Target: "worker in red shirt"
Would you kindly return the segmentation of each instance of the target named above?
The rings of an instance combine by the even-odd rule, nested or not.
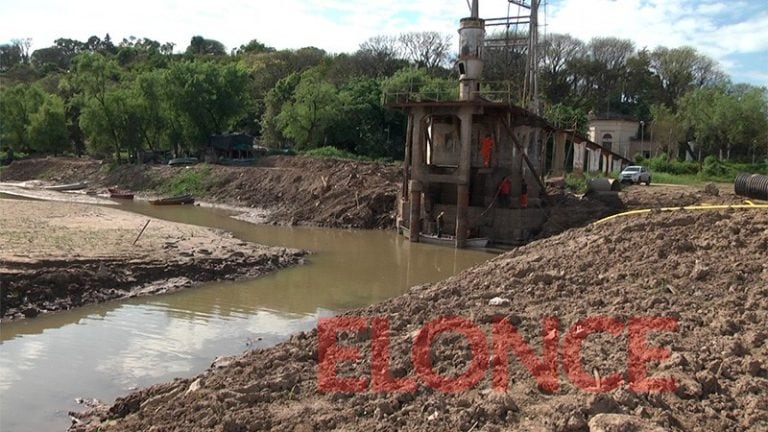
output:
[[[483,164],[486,168],[490,167],[490,163],[492,150],[494,145],[494,141],[490,134],[486,134],[485,138],[481,139],[481,154],[483,158]]]
[[[524,179],[523,179],[521,183],[521,192],[519,201],[520,207],[521,208],[523,209],[527,208],[528,202],[528,191],[527,184]]]
[[[498,197],[499,205],[503,207],[510,207],[511,203],[510,196],[512,183],[510,177],[506,175],[499,185],[498,192]]]

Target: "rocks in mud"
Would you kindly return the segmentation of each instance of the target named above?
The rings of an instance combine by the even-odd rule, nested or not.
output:
[[[489,301],[489,306],[508,306],[512,303],[509,299],[500,297],[495,297],[490,300]]]
[[[709,183],[705,186],[704,191],[705,193],[711,196],[715,196],[716,197],[720,195],[720,192],[717,186],[713,183]]]

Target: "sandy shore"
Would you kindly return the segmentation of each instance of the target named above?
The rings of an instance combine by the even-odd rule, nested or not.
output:
[[[2,293],[0,317],[4,320],[31,317],[43,312],[61,310],[85,304],[119,298],[175,291],[198,282],[253,277],[300,262],[305,252],[282,248],[272,248],[240,241],[223,232],[200,227],[163,221],[110,208],[63,202],[47,202],[0,199],[0,289]],[[136,241],[145,224],[147,228]]]

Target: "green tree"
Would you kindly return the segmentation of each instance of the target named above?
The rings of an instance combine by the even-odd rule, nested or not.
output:
[[[710,58],[699,53],[692,47],[683,47],[670,49],[665,47],[657,47],[650,55],[650,69],[658,78],[661,88],[658,101],[672,107],[676,106],[677,100],[690,91],[704,86],[724,84],[725,76],[715,61]]]
[[[685,131],[680,128],[678,118],[670,107],[660,104],[655,104],[650,107],[650,116],[651,120],[649,128],[649,131],[653,140],[662,144],[663,148],[670,158],[674,158],[678,156],[678,143],[685,139]]]
[[[121,71],[115,59],[109,59],[99,53],[82,53],[73,59],[73,72],[68,81],[62,84],[68,87],[77,94],[76,98],[69,102],[83,108],[78,123],[86,135],[97,142],[90,143],[90,149],[97,150],[100,155],[104,155],[105,140],[109,139],[115,158],[119,163],[122,159],[121,151],[122,147],[119,131],[119,104],[115,103],[114,90],[120,85]]]
[[[705,155],[714,155],[726,158],[754,155],[757,148],[766,141],[768,126],[768,102],[765,89],[746,85],[741,85],[734,87],[702,87],[688,93],[678,101],[678,116],[689,137],[694,139]]]
[[[42,105],[30,118],[30,122],[28,128],[29,140],[37,150],[57,154],[67,150],[69,146],[68,134],[65,116],[65,109],[63,100],[59,97],[55,95],[47,95]]]
[[[301,79],[301,74],[294,73],[278,81],[276,85],[266,94],[265,101],[265,109],[261,123],[262,141],[264,145],[274,148],[280,148],[285,144],[286,138],[282,133],[278,118],[283,109],[283,106],[290,101]]]
[[[185,137],[190,143],[199,147],[207,144],[209,136],[231,130],[247,114],[249,103],[249,73],[241,64],[222,64],[211,62],[185,61],[172,64],[167,73],[166,89],[171,110],[177,115]]]
[[[406,99],[414,101],[427,100],[458,100],[458,86],[455,79],[446,79],[433,77],[424,69],[417,69],[408,67],[400,70],[390,77],[383,81],[382,86],[384,97],[387,102],[392,102]]]
[[[336,88],[324,78],[320,70],[312,69],[303,73],[292,98],[283,107],[277,118],[277,122],[283,135],[293,140],[297,149],[307,149],[326,145],[328,137],[327,129],[337,117],[339,113],[339,101]]]
[[[35,149],[29,138],[28,129],[34,115],[46,101],[46,94],[38,84],[29,85],[25,84],[20,84],[0,92],[0,135],[2,139],[3,147],[17,152],[22,151],[30,154]]]
[[[195,36],[191,38],[190,43],[185,52],[187,55],[200,56],[224,56],[227,54],[224,46],[221,42],[211,39],[207,39],[201,36]]]

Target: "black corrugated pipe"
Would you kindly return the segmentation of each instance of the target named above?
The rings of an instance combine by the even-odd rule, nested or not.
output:
[[[740,196],[763,200],[768,200],[768,176],[757,174],[740,174],[736,179],[734,187],[736,194]]]

